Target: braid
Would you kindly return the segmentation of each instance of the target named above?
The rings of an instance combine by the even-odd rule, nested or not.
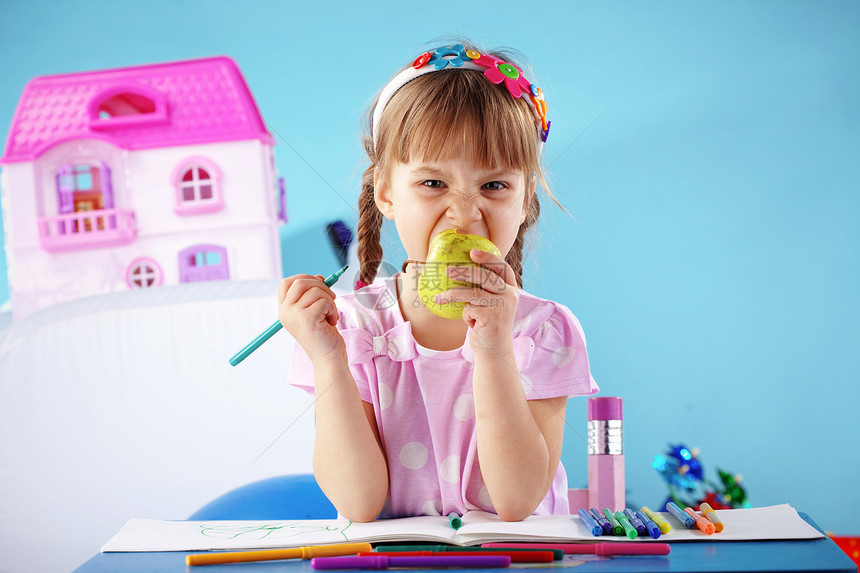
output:
[[[540,214],[540,204],[537,194],[534,194],[530,200],[528,209],[525,220],[520,226],[517,236],[506,258],[506,262],[510,265],[515,273],[518,287],[523,289],[523,281],[522,277],[523,267],[523,249],[525,242],[525,236],[530,227],[536,222]]]
[[[357,238],[358,242],[357,253],[360,265],[359,280],[366,284],[372,283],[376,276],[383,254],[380,239],[383,216],[375,204],[374,195],[374,168],[371,164],[364,172],[362,178],[362,186],[359,198],[359,217],[357,227]]]

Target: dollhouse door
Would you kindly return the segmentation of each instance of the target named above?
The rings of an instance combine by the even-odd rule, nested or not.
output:
[[[179,256],[180,283],[216,280],[225,280],[230,278],[227,257],[226,248],[214,245],[196,245],[180,251]]]

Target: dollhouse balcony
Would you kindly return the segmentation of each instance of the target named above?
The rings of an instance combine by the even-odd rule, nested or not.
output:
[[[136,229],[134,211],[119,209],[102,209],[92,211],[72,213],[38,219],[40,246],[45,250],[51,252],[65,252],[83,249],[100,248],[128,244],[136,238]]]

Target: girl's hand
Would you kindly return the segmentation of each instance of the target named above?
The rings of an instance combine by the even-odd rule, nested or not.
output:
[[[480,266],[448,267],[447,272],[449,277],[453,279],[473,283],[475,287],[459,287],[450,289],[437,295],[437,301],[444,302],[460,301],[466,303],[463,312],[463,320],[473,329],[470,338],[470,345],[475,355],[486,354],[493,356],[505,356],[513,350],[513,326],[520,292],[516,282],[516,276],[511,266],[500,257],[477,249],[471,249],[470,258]]]
[[[314,276],[303,274],[289,277],[282,280],[279,286],[278,299],[279,304],[278,317],[283,326],[304,349],[314,364],[321,364],[323,360],[328,360],[341,354],[345,359],[346,353],[345,343],[336,326],[338,319],[338,311],[334,302],[336,295],[324,282],[321,275]]]

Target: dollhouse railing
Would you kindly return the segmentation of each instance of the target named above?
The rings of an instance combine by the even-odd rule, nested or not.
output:
[[[123,245],[132,242],[136,236],[136,225],[133,211],[120,209],[104,209],[38,218],[40,246],[48,252],[63,252],[84,249]]]

